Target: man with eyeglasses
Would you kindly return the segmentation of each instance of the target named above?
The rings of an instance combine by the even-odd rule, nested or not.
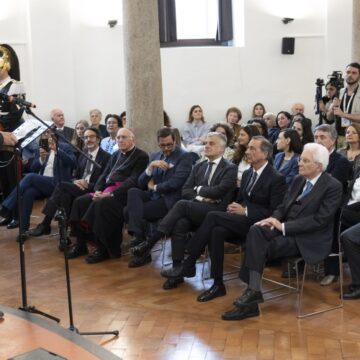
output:
[[[42,222],[35,228],[29,231],[29,235],[35,237],[51,233],[51,222],[56,212],[60,207],[64,209],[68,219],[69,217],[72,203],[75,198],[92,191],[97,180],[106,166],[110,157],[110,155],[99,147],[101,139],[101,135],[98,129],[91,127],[85,130],[84,135],[85,148],[88,155],[101,166],[98,167],[91,163],[87,158],[82,155],[79,157],[73,180],[70,182],[62,182],[58,183],[42,211],[45,216]],[[60,250],[64,244],[60,244]]]
[[[139,176],[145,169],[149,159],[148,154],[135,146],[135,135],[130,129],[124,128],[120,128],[117,134],[117,141],[119,150],[112,155],[104,171],[97,181],[94,187],[95,192],[90,194],[83,195],[75,199],[70,214],[70,221],[73,225],[76,233],[77,240],[75,245],[70,251],[69,258],[73,258],[87,253],[87,242],[92,241],[95,246],[95,250],[90,253],[85,259],[87,263],[91,264],[103,261],[111,257],[115,258],[121,256],[121,251],[123,220],[123,209],[126,205],[128,190],[136,186]]]
[[[246,240],[246,249],[245,258],[240,271],[240,278],[249,285],[241,296],[232,303],[236,306],[231,310],[226,312],[222,315],[222,320],[240,320],[251,317],[259,316],[258,304],[264,302],[261,290],[262,273],[267,260],[301,255],[307,264],[316,264],[324,260],[331,251],[334,219],[335,214],[341,203],[342,197],[342,184],[325,171],[329,161],[329,154],[326,148],[322,145],[314,143],[308,143],[304,147],[299,164],[299,174],[287,192],[282,203],[277,208],[271,217],[259,221],[250,228]]]
[[[157,131],[158,144],[160,151],[154,153],[150,156],[150,160],[146,169],[141,175],[138,181],[138,188],[131,188],[128,193],[127,207],[125,213],[128,225],[128,232],[133,234],[135,238],[131,243],[131,246],[136,246],[146,240],[145,234],[146,230],[147,222],[154,222],[164,217],[172,207],[181,197],[181,189],[191,172],[193,163],[193,158],[192,154],[187,152],[175,144],[175,135],[171,128],[164,127]],[[136,257],[129,261],[129,267],[138,267],[152,261],[150,252],[146,257]]]

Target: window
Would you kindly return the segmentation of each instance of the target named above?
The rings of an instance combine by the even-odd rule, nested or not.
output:
[[[160,37],[161,47],[184,46],[191,46],[218,45],[227,46],[233,38],[232,19],[232,0],[158,0],[159,6],[159,17]]]

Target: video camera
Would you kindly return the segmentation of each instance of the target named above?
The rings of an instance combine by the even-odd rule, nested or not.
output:
[[[338,93],[340,89],[344,87],[344,80],[342,76],[342,72],[340,71],[333,71],[332,74],[328,75],[327,78],[328,78],[331,85],[335,87],[336,87]],[[317,87],[321,87],[325,85],[324,80],[319,78],[317,79],[316,80],[315,84]]]

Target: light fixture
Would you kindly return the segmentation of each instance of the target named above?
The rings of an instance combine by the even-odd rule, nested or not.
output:
[[[290,22],[294,21],[294,18],[292,18],[284,17],[282,20],[283,23],[286,24],[290,23]]]
[[[117,24],[118,21],[116,20],[110,20],[108,21],[108,25],[110,28],[114,28]]]

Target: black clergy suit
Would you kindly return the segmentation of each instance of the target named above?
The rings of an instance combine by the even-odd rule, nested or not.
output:
[[[103,191],[110,186],[117,186],[111,192],[112,196],[93,201],[92,197],[87,194],[79,197],[74,201],[71,212],[70,219],[73,223],[78,223],[81,221],[87,225],[87,232],[92,231],[99,246],[104,246],[109,254],[113,256],[119,256],[121,253],[122,231],[123,223],[123,209],[126,204],[128,190],[136,186],[138,178],[145,169],[147,165],[149,156],[142,150],[135,147],[124,154],[118,151],[112,155],[105,170],[96,183],[94,187],[94,191]],[[85,241],[84,233],[77,227],[78,231],[77,235],[78,239],[78,243]]]
[[[193,236],[188,246],[189,254],[189,261],[195,262],[197,258],[201,255],[206,245],[209,245],[211,261],[211,277],[215,279],[222,279],[223,270],[224,248],[224,241],[228,239],[235,239],[244,242],[251,225],[260,220],[270,216],[275,209],[281,202],[286,191],[286,186],[285,177],[275,170],[272,165],[268,163],[265,167],[249,194],[249,189],[253,171],[252,167],[245,171],[242,178],[241,185],[235,202],[247,208],[247,215],[243,215],[219,211],[212,211],[207,214],[205,219],[200,227]]]
[[[220,210],[224,211],[229,203],[232,202],[236,185],[237,173],[237,166],[222,158],[219,163],[210,181],[210,185],[204,184],[204,178],[208,165],[208,161],[206,160],[199,163],[194,167],[182,190],[183,199],[176,203],[166,216],[162,220],[159,225],[158,230],[167,235],[171,235],[172,249],[172,254],[173,260],[182,260],[184,256],[185,247],[187,235],[189,231],[200,226],[209,211]],[[195,198],[199,195],[202,197],[214,200],[214,203],[200,201]],[[200,190],[194,190],[197,186],[201,186]]]
[[[55,188],[42,211],[48,218],[53,218],[58,208],[60,207],[64,208],[67,218],[69,218],[72,203],[74,199],[89,192],[93,191],[95,183],[105,169],[110,158],[110,155],[99,147],[95,160],[100,166],[100,168],[92,164],[91,175],[89,179],[88,188],[84,190],[81,189],[72,182],[60,182]],[[78,160],[77,166],[74,175],[73,181],[76,180],[83,179],[88,161],[85,156],[81,155]]]
[[[303,199],[297,200],[304,188],[306,180],[303,176],[296,177],[292,185],[286,194],[282,203],[275,211],[272,216],[284,224],[285,235],[275,229],[265,226],[253,225],[250,229],[246,241],[245,260],[239,276],[247,283],[249,269],[262,274],[266,259],[272,259],[301,254],[307,264],[315,264],[323,260],[331,251],[333,236],[334,216],[341,203],[342,197],[342,187],[340,182],[325,172],[321,175],[312,189]]]

